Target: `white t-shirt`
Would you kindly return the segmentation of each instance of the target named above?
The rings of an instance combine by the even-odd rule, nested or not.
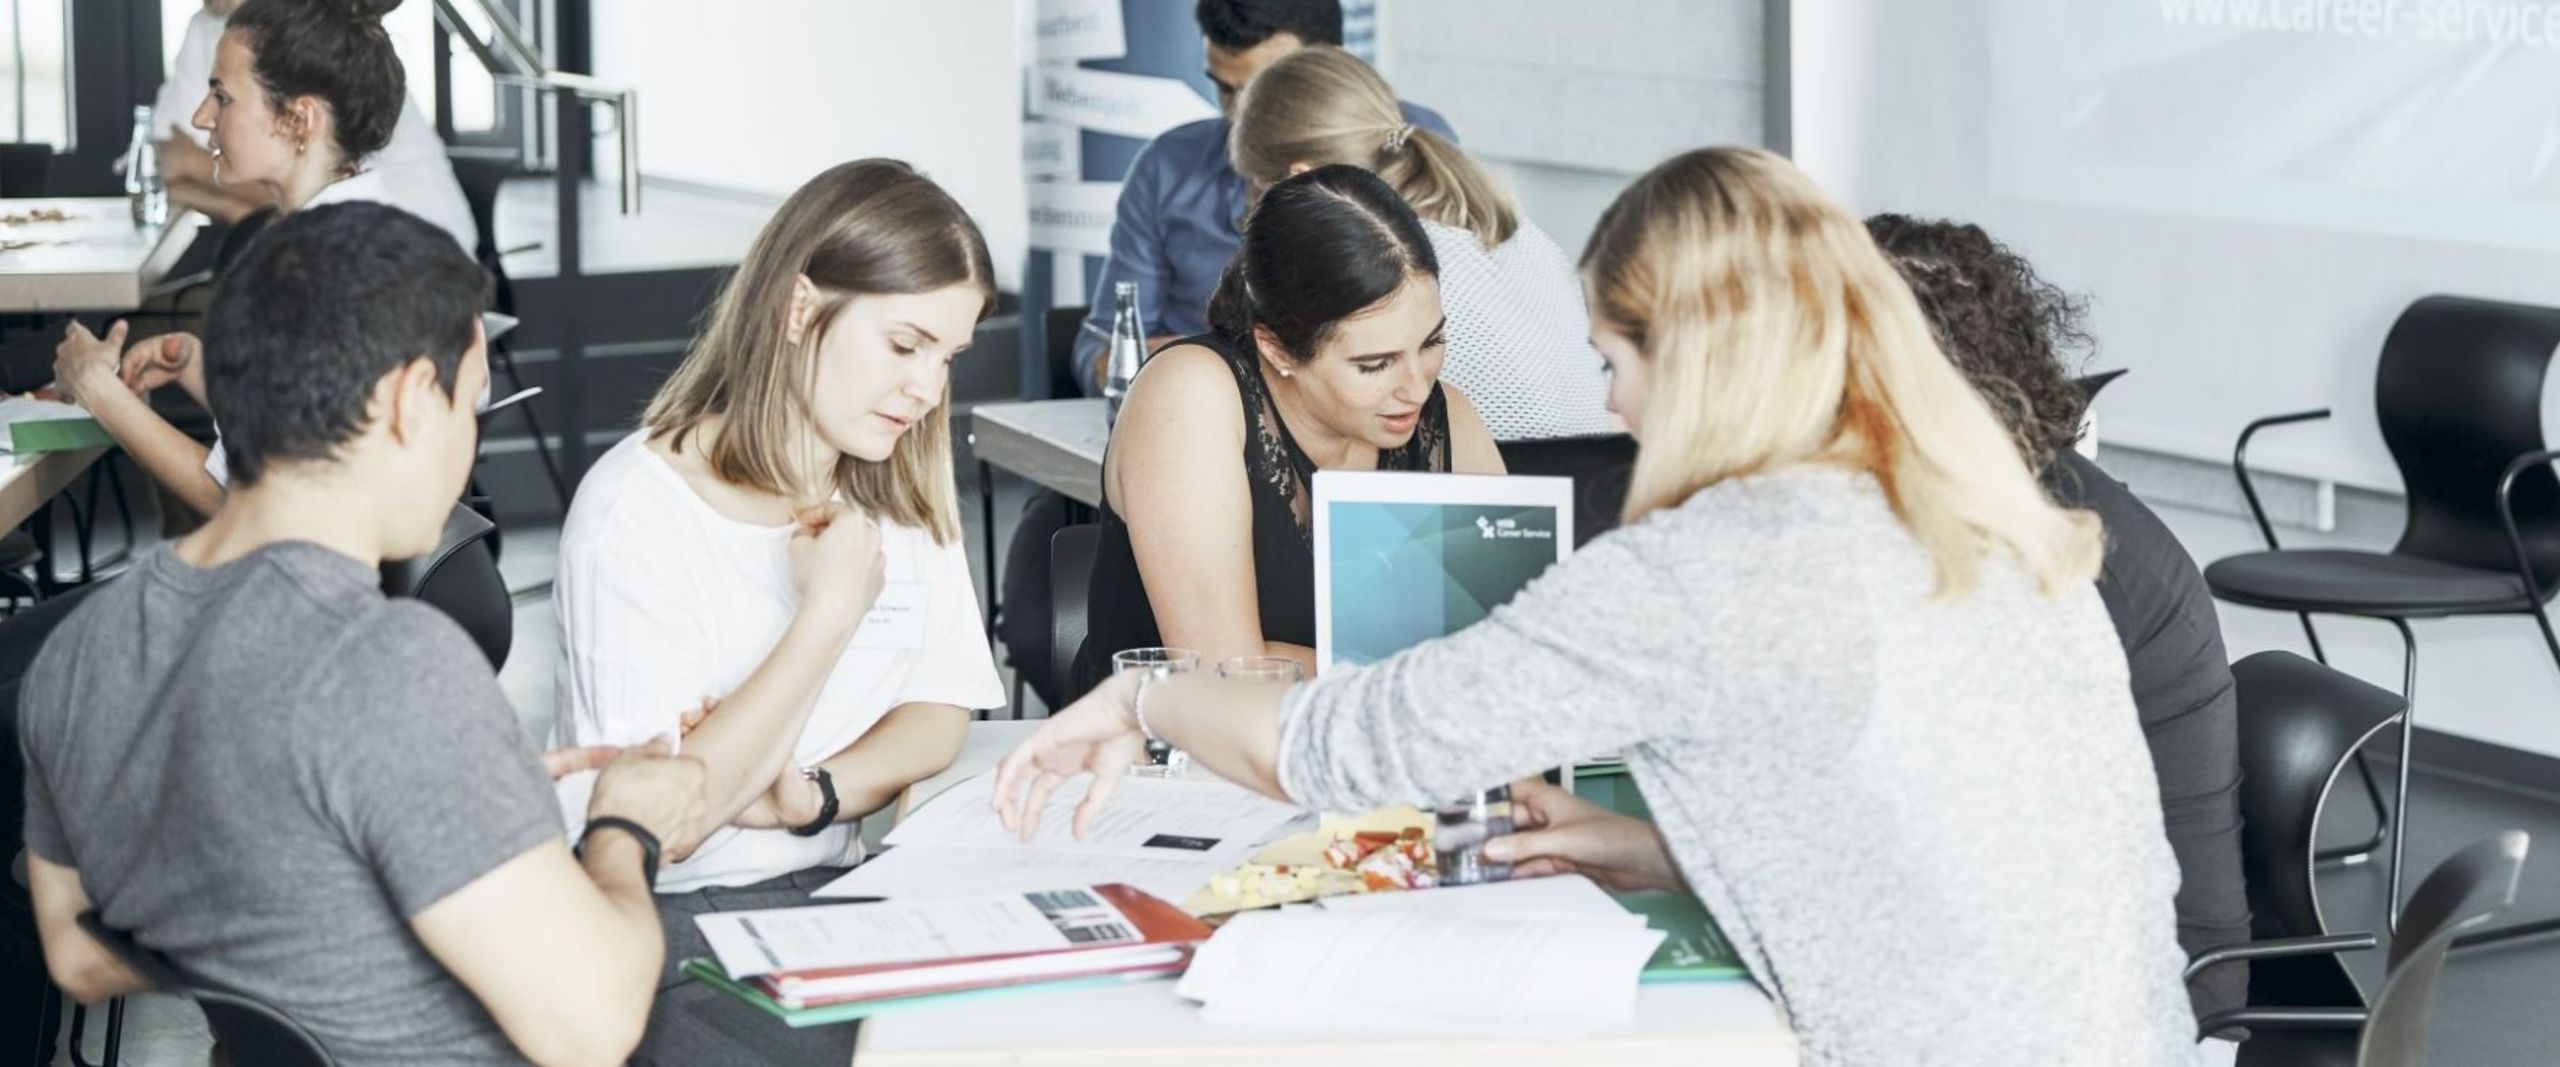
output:
[[[718,513],[636,432],[598,459],[582,481],[562,530],[553,600],[562,628],[558,710],[552,745],[637,744],[677,731],[681,713],[742,684],[773,651],[798,608],[786,550],[791,528],[745,524]],[[917,596],[923,620],[913,648],[882,647],[899,628],[883,624],[876,610],[826,681],[792,754],[794,765],[812,765],[849,747],[895,706],[931,702],[975,709],[1001,707],[1006,697],[988,646],[963,544],[937,544],[925,529],[882,522],[888,600],[893,595]],[[812,866],[850,864],[861,857],[857,825],[847,822],[805,839],[782,830],[720,829],[687,861],[663,866],[655,888],[666,893],[748,884]],[[595,775],[581,774],[562,781],[558,793],[573,837],[582,825]]]
[[[388,203],[417,215],[451,234],[467,252],[477,249],[477,225],[433,125],[412,97],[406,97],[387,146],[360,163],[383,177],[381,194],[361,197]],[[154,123],[161,132],[175,130],[204,145],[210,136],[192,126],[192,117],[207,93],[218,43],[227,20],[202,9],[191,17],[155,102]]]
[[[1607,385],[1600,358],[1591,344],[1580,279],[1570,258],[1542,231],[1523,217],[1517,232],[1500,247],[1487,250],[1471,231],[1426,219],[1422,221],[1440,264],[1439,284],[1446,318],[1446,357],[1441,379],[1458,387],[1477,409],[1494,440],[1503,441],[1614,433],[1614,424],[1606,410]]]

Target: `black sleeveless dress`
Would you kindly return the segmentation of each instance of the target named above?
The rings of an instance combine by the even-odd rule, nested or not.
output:
[[[1251,496],[1251,537],[1261,629],[1265,640],[1315,646],[1314,569],[1311,517],[1311,479],[1318,467],[1296,443],[1272,402],[1260,359],[1217,336],[1199,335],[1177,343],[1201,345],[1219,354],[1234,376],[1247,427],[1243,458]],[[1124,649],[1164,645],[1131,545],[1128,529],[1105,491],[1099,539],[1088,595],[1089,638],[1077,658],[1072,692],[1080,695],[1109,674],[1112,654]],[[1411,438],[1403,447],[1379,453],[1376,470],[1447,472],[1452,467],[1447,401],[1436,383]]]

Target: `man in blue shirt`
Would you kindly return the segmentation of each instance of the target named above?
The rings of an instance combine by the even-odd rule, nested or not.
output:
[[[1139,152],[1125,180],[1111,236],[1111,254],[1094,293],[1111,294],[1117,281],[1136,282],[1141,318],[1149,330],[1148,348],[1205,331],[1205,310],[1220,275],[1240,247],[1239,222],[1252,201],[1247,182],[1231,168],[1228,153],[1228,117],[1191,122],[1164,132]],[[1230,112],[1243,85],[1268,65],[1308,44],[1341,44],[1343,17],[1339,0],[1199,0],[1195,16],[1204,34],[1207,75],[1216,86],[1222,111]],[[1076,378],[1089,395],[1100,395],[1107,368],[1102,356],[1114,309],[1107,296],[1097,296],[1072,348]],[[1406,120],[1456,140],[1443,118],[1428,109],[1404,103]]]

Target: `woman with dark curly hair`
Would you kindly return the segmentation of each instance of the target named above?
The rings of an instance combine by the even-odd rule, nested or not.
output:
[[[2157,515],[2073,447],[2081,436],[2087,397],[2071,379],[2066,357],[2089,351],[2092,340],[2081,325],[2086,302],[2038,277],[2026,261],[1976,226],[1886,214],[1868,219],[1868,229],[1909,283],[1946,354],[2008,427],[2020,451],[2061,506],[2098,512],[2108,536],[2098,588],[2126,652],[2134,697],[2158,776],[2167,830],[2183,876],[2177,899],[2181,944],[2188,952],[2248,940],[2250,918],[2242,879],[2234,691],[2212,599],[2193,561]],[[2244,962],[2209,969],[2190,981],[2189,994],[2199,1017],[2244,1003],[2247,980]]]

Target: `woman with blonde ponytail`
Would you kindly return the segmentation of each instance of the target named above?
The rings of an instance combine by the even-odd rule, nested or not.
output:
[[[1341,163],[1373,171],[1419,215],[1440,266],[1441,298],[1447,319],[1447,354],[1442,376],[1473,399],[1495,439],[1504,441],[1607,433],[1615,427],[1604,408],[1606,388],[1586,332],[1582,295],[1571,260],[1550,238],[1522,215],[1509,193],[1450,139],[1407,121],[1389,84],[1365,63],[1336,47],[1310,47],[1283,57],[1250,81],[1237,102],[1229,153],[1234,167],[1257,191],[1316,166]]]
[[[2171,904],[2178,880],[2116,638],[2091,583],[2102,546],[2092,518],[2050,504],[1988,408],[1938,350],[1913,296],[1858,222],[1782,158],[1754,149],[1705,149],[1673,158],[1639,179],[1604,215],[1583,259],[1594,341],[1612,370],[1611,405],[1642,442],[1624,526],[1593,541],[1477,626],[1379,663],[1292,687],[1183,676],[1146,687],[1118,677],[1051,720],[1000,766],[994,805],[1007,824],[1029,834],[1042,798],[1068,778],[1100,771],[1077,816],[1088,820],[1148,736],[1173,744],[1222,777],[1325,811],[1466,794],[1599,752],[1623,751],[1656,821],[1616,816],[1540,783],[1514,788],[1522,832],[1487,844],[1489,855],[1531,875],[1578,871],[1614,888],[1688,891],[1703,902],[1794,1026],[1806,1064],[2192,1064],[2198,1056]]]

